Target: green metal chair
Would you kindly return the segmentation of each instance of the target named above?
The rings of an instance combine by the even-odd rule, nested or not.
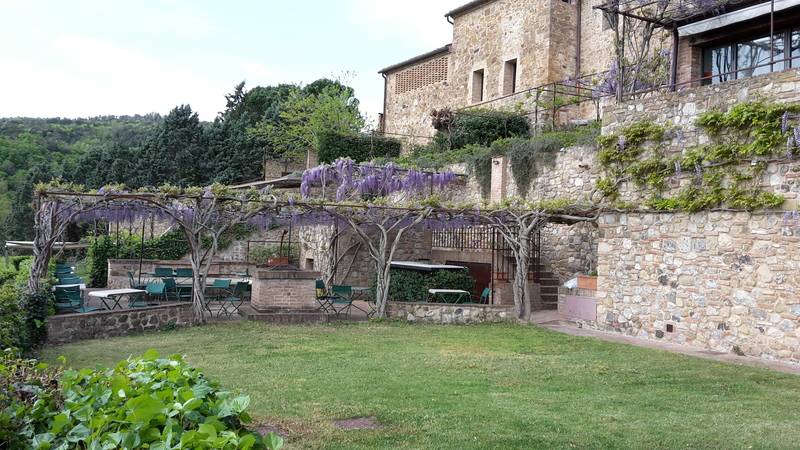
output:
[[[147,299],[157,299],[162,300],[166,299],[166,285],[162,282],[153,281],[148,283],[145,289]],[[148,306],[147,302],[141,299],[141,303],[145,303],[140,305],[140,299],[138,295],[136,299],[130,302],[130,307],[141,307]]]
[[[128,270],[127,274],[130,286],[131,289],[144,290],[145,290],[147,285],[148,284],[144,283],[137,282],[133,272],[129,271]]]
[[[61,285],[75,285],[84,284],[84,280],[82,278],[71,275],[71,276],[60,277],[58,278],[60,286]]]
[[[491,293],[491,289],[487,287],[483,290],[478,302],[480,304],[489,304]]]
[[[175,276],[175,274],[172,268],[161,267],[157,267],[154,271],[154,275],[158,278],[170,278],[174,276]]]
[[[230,290],[231,283],[231,279],[216,279],[210,286],[206,295],[206,304],[205,306],[210,315],[213,316],[213,311],[210,306],[214,302],[220,303],[220,308],[217,313],[218,317],[225,312],[223,305],[223,299],[232,294]]]
[[[58,312],[79,313],[86,313],[96,311],[100,308],[89,307],[85,305],[84,301],[79,288],[75,287],[76,288],[55,288],[55,305]]]
[[[230,318],[234,313],[238,313],[245,300],[245,299],[248,294],[249,283],[241,282],[237,282],[232,293],[222,298],[220,303],[221,305],[220,314],[224,314]]]
[[[315,283],[316,300],[318,304],[320,309],[326,314],[331,313],[331,305],[333,297],[329,294],[326,286],[323,280],[319,279]]]
[[[167,301],[171,299],[176,301],[180,300],[180,295],[178,286],[174,278],[165,278],[161,281],[163,281],[165,288],[164,296]]]
[[[352,287],[348,285],[333,285],[331,289],[331,309],[337,317],[341,316],[343,313],[348,319],[351,315],[351,312],[353,300],[353,296]]]

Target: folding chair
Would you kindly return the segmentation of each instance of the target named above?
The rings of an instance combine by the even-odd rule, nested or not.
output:
[[[224,313],[229,319],[234,313],[238,313],[242,305],[247,294],[247,290],[249,286],[249,283],[237,282],[232,293],[224,297],[220,303],[220,314]]]
[[[350,318],[353,300],[352,287],[348,285],[333,285],[331,289],[331,303],[330,308],[338,318],[343,312],[346,317]]]
[[[154,275],[158,278],[170,278],[174,276],[174,272],[172,268],[158,267],[154,269]]]
[[[166,285],[162,282],[153,281],[148,283],[145,289],[147,298],[150,299],[156,298],[162,300],[166,299]],[[130,307],[142,307],[147,306],[147,302],[143,302],[142,301],[143,305],[139,304],[139,298],[130,302]]]
[[[59,284],[62,285],[75,285],[84,284],[84,282],[82,278],[73,276],[71,275],[72,276],[59,277]]]
[[[146,286],[146,283],[140,283],[136,281],[133,272],[129,271],[127,273],[129,284],[131,289],[145,290]]]
[[[318,279],[315,283],[316,300],[319,306],[319,309],[326,314],[330,313],[331,304],[333,296],[329,295],[326,287],[324,281]]]
[[[491,289],[488,287],[483,290],[481,295],[478,300],[479,305],[480,304],[484,304],[488,305],[489,303],[490,298],[491,294]]]
[[[58,311],[61,312],[86,313],[96,311],[100,308],[89,307],[85,305],[84,300],[78,287],[72,288],[56,288],[55,293],[55,304]]]
[[[164,284],[165,289],[164,296],[166,300],[172,299],[176,301],[180,299],[179,289],[176,282],[174,278],[164,278],[162,280]]]
[[[211,292],[206,297],[206,309],[213,318],[213,312],[211,308],[211,303],[216,301],[220,303],[220,309],[217,315],[218,317],[225,312],[225,308],[224,308],[221,300],[231,294],[230,290],[231,280],[227,279],[216,279],[210,287]]]

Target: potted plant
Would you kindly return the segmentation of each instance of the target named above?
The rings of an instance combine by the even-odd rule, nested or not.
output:
[[[587,275],[580,274],[577,278],[578,284],[577,288],[581,289],[597,291],[597,275],[594,271]]]
[[[260,267],[272,267],[282,265],[289,265],[289,256],[281,256],[281,249],[280,245],[271,245],[269,246],[258,247],[251,250],[250,257],[255,264]]]

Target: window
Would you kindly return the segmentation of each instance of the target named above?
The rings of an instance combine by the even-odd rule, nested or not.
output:
[[[775,34],[772,44],[768,35],[742,40],[727,44],[703,49],[702,68],[703,84],[716,84],[734,79],[738,79],[765,74],[775,71],[779,71],[793,67],[800,67],[800,30],[786,30]],[[791,47],[791,60],[787,54],[787,41]],[[771,51],[774,64],[770,65]]]
[[[473,71],[472,82],[472,102],[477,103],[482,102],[484,98],[484,69]]]
[[[517,60],[513,59],[505,63],[504,70],[504,74],[503,95],[508,95],[512,94],[516,92],[517,64]]]

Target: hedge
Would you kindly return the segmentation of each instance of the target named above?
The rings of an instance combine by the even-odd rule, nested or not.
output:
[[[488,110],[472,110],[455,113],[452,130],[438,130],[432,143],[441,150],[460,149],[470,145],[475,145],[487,147],[498,139],[514,137],[530,137],[530,126],[526,117],[517,113]]]
[[[108,271],[107,260],[116,258],[137,259],[141,251],[141,237],[125,234],[120,236],[120,241],[118,246],[115,236],[104,235],[98,237],[93,240],[89,249],[89,256],[91,261],[90,272],[90,286],[95,287],[105,287],[107,283],[107,277]],[[143,259],[168,260],[181,260],[190,250],[182,231],[173,230],[157,238],[145,240]]]
[[[390,301],[413,302],[427,302],[429,298],[429,289],[455,289],[473,292],[475,285],[475,281],[469,274],[467,270],[445,270],[430,272],[424,272],[400,269],[392,269],[389,291],[389,297]]]
[[[320,135],[318,145],[318,158],[321,163],[330,163],[341,157],[348,157],[357,162],[364,162],[379,158],[394,158],[400,155],[402,145],[400,141],[395,139],[370,135],[349,135],[329,132]]]

